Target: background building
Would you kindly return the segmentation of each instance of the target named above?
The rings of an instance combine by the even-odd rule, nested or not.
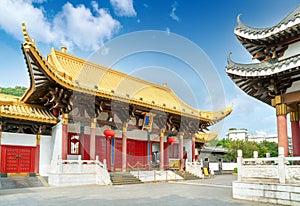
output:
[[[233,129],[229,129],[226,135],[228,139],[233,140],[240,140],[247,141],[248,139],[247,129],[239,129],[231,128]]]

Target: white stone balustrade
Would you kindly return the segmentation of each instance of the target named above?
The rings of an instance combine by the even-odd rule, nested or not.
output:
[[[258,158],[258,154],[256,152],[253,158],[242,158],[242,151],[238,150],[237,166],[238,164],[238,180],[233,182],[232,187],[232,192],[233,198],[270,203],[284,205],[300,205],[300,157],[285,157],[283,148],[279,148],[278,153],[278,157],[274,157],[270,158],[269,155],[265,155],[269,158]]]
[[[203,165],[202,161],[200,162],[188,162],[186,159],[185,166],[186,171],[198,177],[203,178],[204,178],[204,175],[202,171]]]
[[[296,165],[292,163],[300,163],[300,157],[284,157],[284,151],[281,146],[278,151],[278,157],[258,158],[257,152],[254,153],[254,158],[243,158],[241,149],[238,152],[237,164],[238,170],[238,181],[242,181],[253,180],[269,182],[288,183],[300,183],[300,165]]]
[[[57,160],[52,161],[51,166],[51,171],[49,174],[49,184],[55,186],[66,186],[81,185],[92,184],[107,185],[111,184],[109,173],[108,173],[105,161],[102,164],[99,160],[98,156],[96,156],[96,160],[81,160],[81,155],[78,155],[78,160],[62,160],[59,156]]]

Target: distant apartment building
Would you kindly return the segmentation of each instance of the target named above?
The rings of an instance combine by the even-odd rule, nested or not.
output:
[[[226,135],[228,139],[233,140],[238,140],[255,142],[260,143],[264,141],[270,142],[274,142],[278,143],[278,139],[277,135],[256,135],[248,134],[248,133],[247,129],[237,129],[233,128],[228,130],[227,135]],[[291,137],[288,137],[288,147],[290,152],[292,152],[292,141]]]
[[[247,129],[238,129],[232,128],[228,130],[227,135],[226,135],[228,139],[233,140],[237,140],[248,141],[248,138]]]
[[[264,141],[273,142],[274,142],[278,143],[278,139],[277,135],[267,135],[269,136],[263,135],[248,135],[248,141],[257,142],[259,143]]]

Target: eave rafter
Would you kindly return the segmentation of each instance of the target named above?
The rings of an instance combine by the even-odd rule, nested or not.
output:
[[[287,48],[288,44],[299,41],[300,37],[300,18],[299,14],[300,10],[300,6],[299,6],[285,18],[275,26],[267,28],[256,28],[250,27],[241,22],[240,18],[241,14],[237,16],[237,25],[234,30],[234,32],[238,39],[248,51],[252,54],[253,58],[262,61],[266,61],[270,59],[278,58],[282,56]]]
[[[269,105],[271,105],[271,99],[272,99],[277,95],[279,95],[285,93],[287,89],[291,86],[293,81],[289,75],[278,75],[280,76],[273,75],[259,78],[249,77],[244,77],[236,75],[233,75],[229,74],[229,75],[238,87],[242,89],[244,92],[253,97],[264,102]]]

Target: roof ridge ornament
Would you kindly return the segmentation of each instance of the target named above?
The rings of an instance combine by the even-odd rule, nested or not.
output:
[[[25,42],[27,43],[31,43],[31,44],[35,45],[35,43],[34,39],[31,39],[27,31],[26,25],[23,21],[22,24],[22,28]]]
[[[237,16],[237,21],[238,25],[243,25],[243,24],[240,19],[240,18],[242,15],[242,13],[239,13]]]
[[[229,52],[227,56],[227,62],[229,66],[233,65],[234,63],[231,58],[231,56],[232,52]]]

